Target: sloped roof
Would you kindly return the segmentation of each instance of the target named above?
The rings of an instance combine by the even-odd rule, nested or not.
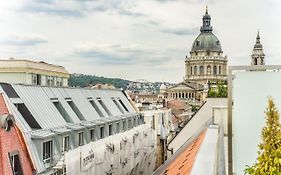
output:
[[[168,88],[168,92],[170,90],[180,89],[184,90],[188,89],[197,90],[203,90],[204,88],[204,86],[198,83],[192,82],[181,82],[173,86]]]
[[[170,109],[187,109],[191,107],[183,101],[181,100],[173,99],[175,100],[171,100],[167,101],[167,107]]]
[[[181,148],[183,149],[177,151],[167,162],[165,165],[165,163],[153,174],[156,175],[189,175],[195,162],[196,158],[196,156],[205,137],[206,129],[202,131],[201,131],[198,136],[194,138],[195,139],[190,143],[185,146]]]
[[[9,114],[9,112],[6,105],[3,95],[4,94],[0,94],[0,115],[7,114]]]

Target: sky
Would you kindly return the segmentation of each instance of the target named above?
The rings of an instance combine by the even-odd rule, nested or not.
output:
[[[79,73],[110,77],[117,77],[131,80],[144,79],[151,81],[163,81],[175,83],[182,81],[184,76],[184,64],[185,56],[188,55],[194,40],[200,32],[199,30],[202,23],[202,17],[205,12],[206,4],[212,19],[213,33],[219,38],[224,53],[228,58],[228,65],[249,65],[251,60],[251,53],[254,45],[257,32],[259,30],[266,57],[265,64],[281,64],[281,48],[280,39],[281,24],[280,17],[281,1],[276,0],[166,0],[3,0],[0,4],[0,58],[6,59],[10,58],[27,59],[42,61],[63,66],[71,73]]]

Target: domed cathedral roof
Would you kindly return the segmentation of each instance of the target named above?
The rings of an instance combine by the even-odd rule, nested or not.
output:
[[[201,33],[199,35],[195,40],[193,43],[191,52],[200,51],[222,51],[220,42],[218,39],[212,32],[213,29],[211,25],[211,17],[208,13],[208,9],[206,7],[206,12],[202,19],[203,20],[203,24],[200,29]]]

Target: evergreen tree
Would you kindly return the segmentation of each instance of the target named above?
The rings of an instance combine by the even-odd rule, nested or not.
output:
[[[279,114],[277,109],[271,97],[268,100],[268,105],[266,111],[265,110],[266,116],[266,125],[262,130],[262,140],[258,147],[259,148],[258,152],[258,156],[255,164],[251,167],[247,166],[245,170],[245,174],[256,175],[281,175],[281,128],[279,120]]]

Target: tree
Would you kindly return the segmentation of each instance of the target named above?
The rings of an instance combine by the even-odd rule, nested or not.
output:
[[[261,142],[258,146],[258,156],[256,162],[253,166],[249,167],[249,166],[244,170],[245,174],[256,175],[281,175],[281,128],[279,120],[279,114],[277,109],[274,103],[272,98],[268,98],[268,105],[266,111],[265,110],[266,116],[266,125],[262,130],[261,136],[262,140]]]

